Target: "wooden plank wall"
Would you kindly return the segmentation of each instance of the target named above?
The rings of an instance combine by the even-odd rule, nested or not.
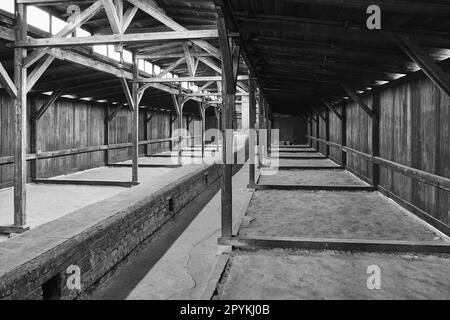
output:
[[[364,94],[364,101],[372,108],[373,94],[380,94],[380,156],[385,159],[448,178],[450,178],[450,98],[429,80],[423,77],[419,79],[416,77],[408,80],[398,81],[382,88],[379,93]],[[380,186],[446,224],[450,224],[450,193],[420,182],[381,166],[380,177]],[[356,150],[371,154],[371,121],[364,111],[352,101],[348,100],[344,104],[347,109],[347,145]],[[348,153],[348,167],[364,177],[372,179],[369,162],[353,154]],[[330,114],[330,134],[332,142],[340,143],[340,121],[335,115]],[[339,151],[331,146],[332,156],[340,160]]]
[[[306,136],[307,132],[307,128],[306,124],[303,119],[298,116],[290,115],[284,115],[273,113],[273,129],[279,129],[279,137],[280,141],[289,141],[293,144],[306,144],[307,142]]]
[[[336,143],[341,144],[342,140],[341,139],[341,121],[334,112],[330,112],[330,141]],[[340,149],[332,146],[330,146],[330,158],[341,163],[342,159],[341,155],[342,153]],[[342,106],[334,106],[335,110],[340,114],[342,114]]]
[[[52,106],[46,112],[38,122],[37,129],[37,147],[39,152],[54,151],[76,148],[105,145],[105,119],[108,113],[112,111],[113,106],[109,107],[104,104],[99,104],[77,100],[61,98]],[[38,160],[37,171],[39,177],[48,177],[60,175],[105,165],[105,151]],[[4,93],[0,93],[0,157],[13,156],[13,114],[12,99]],[[129,110],[122,109],[108,125],[109,134],[108,136],[109,144],[113,144],[131,142],[132,136],[131,132],[132,114]],[[148,140],[155,139],[169,138],[170,129],[169,113],[156,113],[148,124]],[[43,96],[29,96],[28,102],[27,153],[35,153],[31,148],[31,110],[38,108],[44,103],[47,97]],[[14,168],[13,164],[0,165],[0,188],[12,186]],[[109,162],[115,162],[131,159],[131,148],[109,150]],[[150,154],[169,150],[169,142],[148,145]],[[192,135],[201,135],[201,119],[194,119],[190,125]],[[144,115],[142,111],[140,119],[140,139],[145,141],[144,132]],[[31,161],[28,161],[27,166],[28,177],[31,178]],[[141,145],[139,154],[144,155],[145,147]],[[201,144],[201,137],[196,137],[195,144]],[[179,122],[175,121],[173,125],[173,132],[177,127]],[[184,117],[184,124],[186,127],[186,117]]]

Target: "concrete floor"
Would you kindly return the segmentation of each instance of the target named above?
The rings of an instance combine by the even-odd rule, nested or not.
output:
[[[217,239],[220,235],[220,189],[202,209],[188,226],[170,246],[166,252],[161,252],[161,246],[166,246],[168,233],[173,231],[174,227],[167,229],[163,226],[161,234],[150,245],[152,250],[146,250],[115,275],[101,288],[94,295],[94,299],[117,299],[124,298],[136,300],[161,299],[203,299],[211,297],[226,262],[217,245]],[[248,166],[244,166],[233,178],[233,209],[234,229],[236,233],[241,217],[244,215],[252,194],[251,190],[247,190],[248,176]],[[176,220],[184,218],[179,215],[192,215],[192,212],[181,211],[175,218],[173,223],[177,224]],[[187,210],[198,210],[197,206],[190,208],[188,204]],[[157,261],[151,261],[155,255],[159,257]]]
[[[297,170],[288,170],[286,171],[278,171],[277,174],[268,176],[262,175],[259,180],[259,184],[292,185],[340,185],[338,186],[346,185],[368,185],[352,174],[345,170]]]
[[[299,159],[307,157],[312,157],[323,158],[324,156],[323,154],[316,152],[298,152],[292,153],[280,151],[281,152],[276,153],[273,151],[271,155],[271,157],[276,157],[274,156],[282,157],[299,158]]]
[[[242,226],[240,230],[240,236],[270,236],[351,239],[417,240],[438,240],[438,235],[413,218],[411,214],[379,193],[375,192],[346,192],[308,191],[265,190],[255,192],[247,212],[247,215],[251,221],[248,225]]]
[[[240,251],[233,252],[226,271],[218,287],[218,293],[213,299],[257,300],[328,299],[385,299],[389,300],[404,299],[435,299],[446,300],[450,299],[450,256],[439,256],[399,254],[358,253],[351,253],[328,251],[315,252],[311,251],[290,251],[273,249],[252,252]],[[377,265],[381,271],[380,281],[381,289],[368,290],[367,281],[371,274],[367,274],[368,266]]]
[[[336,167],[340,165],[329,159],[314,159],[310,160],[292,159],[279,159],[277,164],[281,167],[286,166],[295,166],[299,167],[306,166],[312,167],[311,166]]]
[[[315,149],[308,147],[300,148],[296,148],[276,147],[272,147],[272,151],[286,152],[287,150],[289,153],[298,152],[308,152],[315,151]]]
[[[27,225],[33,228],[66,215],[79,209],[111,197],[127,189],[122,187],[95,186],[56,185],[34,184],[30,182],[27,186]],[[52,179],[83,180],[100,180],[131,181],[131,168],[99,167],[67,175],[55,177]],[[0,189],[0,225],[9,225],[13,224],[13,188]],[[170,168],[139,168],[139,180],[142,182],[157,180],[176,169]],[[157,159],[158,163],[170,163],[170,159],[166,158]],[[139,163],[146,163],[149,158],[141,158]],[[0,242],[8,238],[8,236],[0,236]]]

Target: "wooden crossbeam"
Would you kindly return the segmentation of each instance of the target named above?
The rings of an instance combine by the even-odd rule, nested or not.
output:
[[[65,37],[70,34],[75,30],[80,27],[101,11],[103,7],[101,1],[96,1],[89,7],[78,15],[74,19],[67,23],[65,27],[55,35],[54,34],[53,38],[60,38]],[[28,55],[24,62],[24,67],[27,68],[29,67],[50,51],[50,48],[43,48],[34,51]]]
[[[162,54],[146,53],[142,53],[144,54],[139,54],[137,55],[139,59],[164,59],[181,58],[185,57],[185,53],[174,53]],[[191,56],[196,58],[203,57],[209,57],[212,55],[204,52],[200,53],[192,52],[190,54]]]
[[[39,120],[45,113],[54,103],[62,94],[64,90],[64,89],[62,86],[57,89],[58,90],[53,91],[51,95],[45,103],[33,116],[33,117],[35,120]]]
[[[163,10],[159,7],[155,1],[141,0],[127,0],[132,4],[173,30],[178,31],[188,31],[188,29],[176,22],[171,18],[166,15]],[[216,57],[220,57],[220,51],[212,45],[205,41],[199,40],[192,40],[192,42],[207,52],[212,54]]]
[[[341,83],[341,85],[343,88],[351,98],[355,101],[357,105],[363,109],[372,119],[373,117],[374,119],[375,115],[372,111],[359,95],[348,86],[347,84]]]
[[[337,250],[371,252],[403,252],[426,253],[450,253],[450,244],[445,242],[435,241],[405,241],[383,240],[349,239],[309,238],[275,237],[225,237],[219,238],[218,243],[221,245],[229,245],[237,247],[268,248],[302,249],[313,250]]]
[[[0,61],[0,82],[9,95],[14,98],[17,98],[17,93],[18,95],[17,89],[12,80],[6,71]]]
[[[222,96],[222,93],[220,92],[213,92],[209,93],[203,92],[196,92],[192,93],[186,93],[185,96],[190,97],[201,97],[218,96]],[[250,93],[245,93],[239,92],[234,95],[239,96],[248,96],[249,94]]]
[[[180,65],[186,61],[186,59],[187,58],[183,57],[174,62],[169,66],[158,74],[155,78],[162,78],[162,77],[178,67]],[[139,89],[139,92],[142,93],[152,86],[151,84],[146,84]]]
[[[128,44],[137,43],[141,44],[147,42],[155,42],[179,40],[200,39],[210,39],[217,38],[218,34],[216,30],[197,30],[193,31],[175,32],[177,31],[164,32],[142,33],[130,34],[106,35],[97,36],[64,38],[58,37],[49,38],[31,39],[16,42],[16,44],[11,46],[21,48],[55,47],[84,46],[88,46],[114,44],[126,43]]]
[[[378,190],[376,187],[372,186],[347,185],[288,185],[262,184],[258,184],[254,187],[258,190],[296,190],[319,191],[346,191],[351,192],[349,191],[358,192],[373,192]]]
[[[37,184],[44,184],[67,185],[78,185],[101,186],[107,186],[130,187],[138,185],[140,183],[135,182],[121,181],[113,181],[105,180],[107,181],[95,180],[72,180],[52,179],[36,179],[32,181]]]
[[[395,39],[400,48],[411,58],[433,82],[435,84],[448,95],[450,96],[450,80],[448,76],[429,56],[424,50],[417,45],[414,41],[407,37],[399,35],[396,35]]]
[[[192,82],[197,82],[218,81],[222,81],[222,77],[220,76],[200,76],[196,77],[189,77],[167,78],[142,78],[138,79],[138,82],[145,83],[171,83]],[[239,80],[247,80],[249,79],[248,75],[240,75],[236,77]]]

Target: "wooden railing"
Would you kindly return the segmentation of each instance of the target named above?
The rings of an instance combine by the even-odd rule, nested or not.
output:
[[[101,151],[121,149],[133,147],[130,141],[129,143],[125,143],[104,145],[88,147],[76,148],[63,150],[42,152],[35,154],[27,154],[26,161],[34,160],[47,159],[81,154],[90,153]],[[173,138],[168,138],[139,141],[139,145],[145,145],[175,141],[178,141],[178,136]],[[14,164],[14,156],[9,156],[5,157],[0,157],[0,165],[10,164]],[[192,139],[202,137],[201,135],[195,135],[193,136],[186,136],[182,139]]]
[[[450,192],[450,179],[421,170],[417,169],[388,160],[378,156],[373,156],[369,154],[353,149],[349,147],[345,146],[319,138],[307,135],[308,138],[323,144],[338,148],[345,152],[354,154],[360,157],[369,162],[380,165],[393,170],[418,181],[425,183],[446,191]]]

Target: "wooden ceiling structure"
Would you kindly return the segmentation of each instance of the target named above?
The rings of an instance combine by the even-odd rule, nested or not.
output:
[[[15,226],[23,227],[25,214],[26,156],[26,95],[53,92],[51,100],[62,94],[119,104],[118,108],[127,105],[133,111],[133,182],[137,182],[139,106],[170,109],[182,116],[184,104],[198,111],[198,103],[214,97],[221,97],[222,117],[222,130],[231,130],[237,96],[250,95],[250,101],[255,102],[254,92],[259,88],[260,125],[270,129],[270,112],[276,112],[309,116],[324,108],[329,108],[345,99],[352,99],[374,119],[374,114],[360,96],[362,92],[395,80],[404,75],[423,72],[443,91],[450,95],[450,82],[444,71],[450,42],[449,2],[442,0],[201,0],[195,1],[164,0],[17,0],[16,17],[2,16],[0,22],[0,83],[15,100]],[[54,36],[26,26],[26,5],[38,6],[66,20],[69,7],[79,9],[66,26]],[[222,214],[225,236],[231,233],[231,165],[224,164],[222,174]],[[125,49],[133,53],[133,63],[119,62],[95,53],[92,45],[112,45],[119,51]],[[382,22],[381,30],[369,30],[366,25],[368,6],[374,4],[381,8]],[[138,60],[145,60],[160,66],[162,70],[158,75],[139,71]],[[196,93],[181,87],[181,82],[196,83],[200,90]],[[91,33],[91,37],[80,37],[72,33],[80,27]],[[223,135],[223,154],[227,155],[227,138]],[[169,72],[179,76],[176,80],[162,77]],[[14,80],[8,75],[15,73]]]
[[[221,33],[216,26],[216,9],[213,1],[100,0],[16,0],[15,16],[2,14],[0,24],[0,84],[14,100],[14,226],[0,227],[0,232],[19,233],[26,231],[26,164],[28,160],[36,161],[39,157],[38,151],[34,154],[27,154],[27,95],[52,92],[47,103],[32,114],[33,121],[37,121],[53,102],[62,95],[68,95],[80,99],[90,99],[116,106],[108,120],[126,105],[132,112],[132,185],[138,185],[139,131],[140,106],[174,110],[178,118],[179,128],[183,128],[183,115],[196,112],[202,119],[202,135],[205,130],[205,113],[208,106],[221,106],[220,96],[226,101],[224,128],[232,130],[231,119],[235,111],[236,97],[248,95],[248,71],[240,56],[239,49],[233,51],[231,72],[229,67],[231,58],[227,53],[224,63],[223,48],[229,45],[237,35],[227,34],[224,23]],[[68,22],[57,34],[43,32],[27,24],[27,6],[36,6]],[[132,63],[127,63],[125,59],[118,61],[95,53],[93,49],[95,45],[113,46],[115,51],[123,53],[126,49],[132,56]],[[143,71],[139,66],[141,61],[147,61],[158,65],[162,70],[157,74]],[[178,160],[181,165],[183,135],[179,131],[178,142]],[[197,87],[195,92],[182,86],[185,82],[194,83]],[[76,35],[79,27],[89,32],[90,36]],[[232,88],[232,95],[222,94],[223,88]],[[64,155],[87,151],[65,150]],[[165,75],[169,72],[177,76],[168,79]]]
[[[105,1],[124,14],[117,14],[112,18],[101,5],[102,1],[91,0],[79,1],[37,1],[31,0],[20,2],[36,6],[64,20],[68,19],[68,8],[72,5],[79,6],[81,14],[86,13],[80,27],[97,37],[117,34],[120,30],[109,20],[118,18],[123,25],[125,35],[134,35],[156,33],[192,31],[216,32],[216,11],[212,1],[126,1]],[[94,52],[91,45],[61,45],[53,48],[52,61],[47,60],[47,65],[29,93],[36,94],[55,91],[60,86],[64,95],[108,103],[127,104],[122,88],[122,83],[118,80],[125,71],[126,78],[131,79],[132,65],[123,61],[117,61]],[[217,38],[206,41],[199,39],[192,41],[187,39],[156,41],[138,41],[117,46],[134,53],[140,58],[153,63],[161,68],[160,74],[147,74],[141,71],[142,77],[161,77],[170,72],[180,77],[204,77],[205,81],[192,81],[201,89],[216,93],[220,91],[220,81],[211,81],[206,77],[220,77],[221,73],[220,51]],[[174,111],[173,102],[171,95],[179,93],[179,85],[170,82],[160,83],[156,82],[146,85],[141,102],[141,106],[170,110]],[[14,52],[8,44],[15,39],[14,32],[14,16],[4,12],[1,19],[0,54],[2,63],[7,73],[13,74]],[[196,101],[201,101],[207,94],[195,96],[192,90],[183,89],[184,94],[190,93],[190,99],[186,104],[187,111],[196,114],[198,109]],[[51,35],[36,28],[29,27],[29,35],[38,41],[40,38],[49,39]],[[29,58],[27,67],[31,69],[44,63],[42,56],[37,55],[34,60]],[[247,81],[241,81],[238,87],[241,94],[246,94],[248,87]],[[240,67],[241,74],[248,74],[244,63]],[[29,51],[36,47],[28,47]]]
[[[306,115],[318,108],[326,108],[325,103],[331,104],[350,98],[354,95],[386,83],[421,69],[442,89],[449,93],[449,81],[442,71],[438,71],[440,62],[448,58],[450,27],[450,2],[446,0],[302,0],[263,0],[259,1],[224,0],[214,2],[223,9],[230,32],[239,32],[252,68],[273,110],[281,113],[302,114]],[[366,25],[368,17],[367,8],[375,4],[381,8],[381,30],[369,30]]]

